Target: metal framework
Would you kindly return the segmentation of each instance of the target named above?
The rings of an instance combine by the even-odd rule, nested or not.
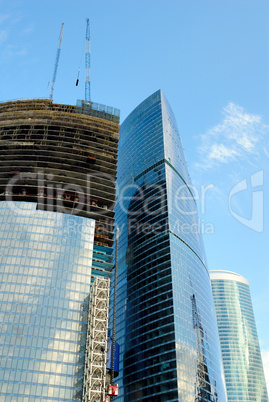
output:
[[[86,350],[85,360],[84,377],[83,395],[82,402],[99,402],[105,400],[106,370],[108,323],[109,303],[109,295],[110,279],[102,277],[95,277],[92,287],[90,298],[90,305],[88,319],[88,324]]]
[[[114,285],[113,306],[113,323],[112,344],[112,356],[111,385],[114,386],[114,375],[115,375],[114,371],[114,367],[115,361],[114,362],[115,356],[115,348],[116,328],[116,309],[117,289],[117,277],[118,257],[118,247],[119,233],[119,229],[117,226],[116,231],[116,237],[115,258],[114,279]],[[112,396],[112,400],[113,402],[113,398]]]
[[[49,100],[31,100],[0,103],[0,143],[1,155],[0,178],[0,199],[6,199],[6,192],[11,193],[13,201],[30,201],[38,203],[38,208],[44,210],[48,209],[72,214],[75,207],[77,214],[97,220],[114,220],[114,211],[110,208],[115,198],[115,189],[110,177],[116,178],[117,148],[119,125],[109,119],[98,118],[106,113],[94,110],[93,115],[83,114],[82,108],[68,105],[60,105],[54,104]],[[100,241],[110,248],[113,243],[113,231],[111,227],[108,240],[101,236]],[[65,193],[57,187],[69,186],[71,182],[79,191],[69,191]],[[9,189],[10,180],[15,174],[19,175],[14,185]],[[38,178],[38,172],[44,176],[43,185]],[[92,175],[89,186],[89,175]],[[46,179],[53,176],[53,180]]]
[[[89,20],[87,17],[86,22],[86,31],[85,50],[85,102],[90,103],[91,99],[90,88],[90,27]]]
[[[55,84],[56,77],[58,66],[61,49],[62,39],[63,35],[64,23],[62,23],[61,28],[60,34],[59,37],[59,41],[56,56],[56,60],[55,62],[53,76],[51,86],[50,99],[54,98],[53,97],[54,88]]]

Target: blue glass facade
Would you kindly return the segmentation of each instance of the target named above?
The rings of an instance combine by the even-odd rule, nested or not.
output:
[[[240,401],[249,402],[268,402],[268,396],[266,388],[257,332],[248,281],[242,276],[232,272],[231,271],[210,271],[210,276],[217,319],[223,362],[226,383],[228,402],[235,402]]]
[[[116,208],[116,221],[120,231],[119,244],[119,264],[117,308],[117,341],[120,345],[119,401],[226,401],[217,328],[209,276],[206,266],[202,241],[198,228],[197,211],[178,129],[172,110],[161,91],[157,91],[138,106],[121,125],[119,148],[118,179],[118,202]]]
[[[18,202],[11,204],[3,200],[0,204],[0,301],[0,389],[1,399],[7,401],[32,401],[43,400],[50,401],[57,400],[68,401],[81,400],[86,340],[87,318],[89,302],[95,221],[91,219],[48,211],[36,211],[36,203]]]
[[[54,104],[48,99],[33,99],[21,101],[5,102],[0,104],[0,284],[0,400],[11,401],[70,401],[105,398],[106,388],[105,382],[108,321],[109,284],[112,268],[115,186],[119,124],[119,114],[115,109],[96,104],[74,106]]]

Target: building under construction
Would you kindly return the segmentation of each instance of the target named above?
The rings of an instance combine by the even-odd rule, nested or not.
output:
[[[112,255],[114,220],[115,184],[117,161],[117,147],[119,136],[119,110],[98,104],[78,102],[77,106],[54,104],[51,99],[9,101],[0,104],[0,141],[1,153],[0,176],[0,268],[3,277],[0,289],[2,312],[0,335],[3,347],[0,370],[3,370],[1,394],[7,397],[11,395],[49,401],[72,401],[76,400],[95,401],[105,400],[106,395],[105,388],[109,282],[112,269]],[[90,299],[95,300],[94,304],[89,303]]]

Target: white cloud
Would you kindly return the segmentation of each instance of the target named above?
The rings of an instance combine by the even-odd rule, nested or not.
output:
[[[201,135],[201,144],[198,150],[201,155],[202,162],[197,165],[200,168],[207,169],[223,163],[227,163],[241,158],[245,158],[250,155],[258,155],[259,151],[257,146],[262,139],[265,133],[269,131],[269,127],[262,122],[262,116],[246,113],[242,107],[233,103],[229,103],[223,110],[224,118],[219,124],[210,129],[204,134]]]
[[[263,363],[265,378],[267,386],[268,393],[269,391],[269,350],[261,350],[261,352]]]
[[[225,145],[221,144],[213,144],[211,147],[209,155],[209,159],[216,159],[222,162],[226,162],[229,158],[233,158],[234,156],[238,154],[235,150],[227,148]]]

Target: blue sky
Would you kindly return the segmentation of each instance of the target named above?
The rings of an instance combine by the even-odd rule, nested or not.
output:
[[[269,378],[269,322],[268,318],[269,296],[269,249],[268,245],[269,149],[269,58],[268,54],[269,36],[269,2],[262,0],[140,0],[88,1],[48,0],[0,0],[0,101],[22,98],[48,97],[50,92],[48,84],[52,77],[61,24],[65,23],[61,53],[54,93],[54,102],[72,104],[79,98],[84,98],[84,41],[87,16],[91,24],[91,92],[93,101],[116,107],[121,110],[121,121],[145,98],[158,89],[162,89],[171,105],[179,126],[192,180],[200,200],[198,204],[209,269],[225,269],[239,273],[249,280],[257,326],[268,382]],[[75,86],[79,66],[81,68],[80,85]]]

